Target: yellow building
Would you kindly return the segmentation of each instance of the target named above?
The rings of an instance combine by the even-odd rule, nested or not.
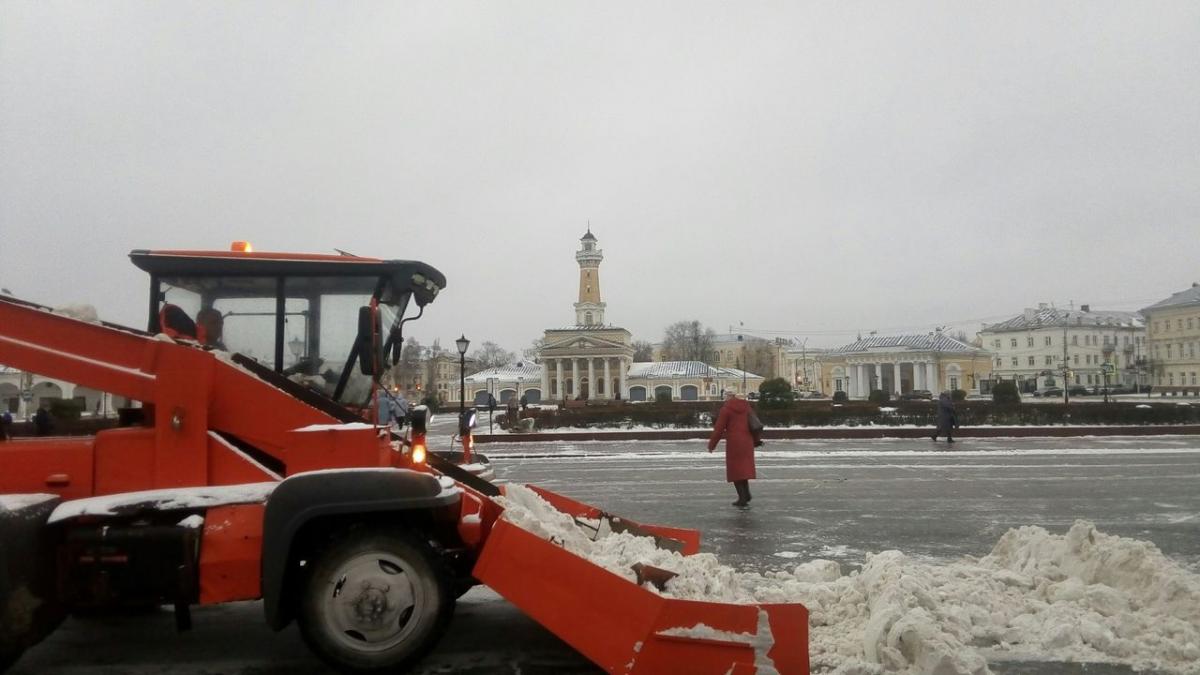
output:
[[[1153,387],[1151,391],[1166,395],[1200,396],[1200,285],[1195,282],[1191,287],[1141,310],[1146,322],[1148,334],[1149,364]]]
[[[929,391],[935,396],[941,392],[959,389],[978,394],[980,382],[990,377],[991,357],[988,352],[956,339],[940,331],[923,335],[871,336],[828,352],[821,359],[821,390],[829,395],[843,390],[851,399],[866,399],[872,390],[887,390],[894,398],[913,392]]]

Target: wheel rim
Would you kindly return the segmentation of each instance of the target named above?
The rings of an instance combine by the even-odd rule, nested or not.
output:
[[[385,553],[364,553],[351,558],[338,568],[328,582],[322,605],[322,615],[329,632],[340,644],[355,651],[378,652],[388,650],[405,641],[417,628],[426,601],[413,569],[400,557]]]

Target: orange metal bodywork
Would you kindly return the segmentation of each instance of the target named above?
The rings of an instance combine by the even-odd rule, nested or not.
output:
[[[334,468],[405,466],[404,456],[373,426],[346,425],[213,352],[197,346],[107,325],[89,323],[0,298],[0,363],[144,402],[145,426],[102,431],[93,438],[26,440],[0,443],[0,493],[54,492],[67,500],[149,490],[275,482],[297,473]],[[671,599],[635,584],[501,519],[501,505],[464,485],[455,545],[475,558],[473,574],[610,673],[648,674],[667,673],[751,675],[768,659],[782,675],[807,674],[807,610],[801,605],[736,605]],[[251,503],[195,509],[205,514],[199,554],[199,601],[205,604],[260,598],[264,505]],[[747,642],[666,636],[662,632],[699,625],[754,637],[759,647]],[[599,509],[547,490],[537,489],[556,509],[575,516],[593,518],[603,515]],[[693,530],[649,525],[642,529],[682,542],[685,555],[699,550],[699,534]],[[765,640],[762,627],[768,625],[773,640]],[[462,450],[470,458],[469,434]],[[268,257],[279,254],[236,254]]]
[[[335,467],[394,465],[392,448],[371,428],[305,433],[291,431],[313,424],[337,424],[332,417],[298,400],[201,347],[153,337],[126,329],[83,321],[0,299],[0,363],[59,378],[145,403],[146,426],[104,430],[89,438],[40,438],[0,443],[0,493],[54,493],[66,500],[166,488],[232,485],[277,480],[283,478],[225,440],[222,434],[242,440],[286,464],[288,473]],[[258,597],[263,508],[261,504],[209,508],[202,539],[200,573],[201,600],[206,603]]]
[[[200,559],[200,603],[205,605],[231,601],[256,599],[261,596],[259,565],[262,543],[264,506],[260,504],[213,507],[206,512]]]
[[[501,519],[495,521],[473,571],[475,576],[609,673],[645,674],[676,673],[700,675],[751,674],[768,662],[781,675],[805,675],[809,672],[807,608],[799,604],[732,604],[673,599],[649,590]],[[673,629],[691,629],[701,624],[717,630],[745,635],[744,641],[663,635]],[[534,488],[553,505],[566,504],[594,509],[546,490]],[[759,635],[762,623],[769,627],[770,635]],[[692,531],[691,539],[698,541],[698,533]]]

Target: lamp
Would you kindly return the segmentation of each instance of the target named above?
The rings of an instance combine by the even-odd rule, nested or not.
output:
[[[460,414],[465,411],[465,355],[470,343],[469,339],[465,338],[465,333],[460,338],[456,340],[456,344],[460,357]]]
[[[289,349],[291,353],[298,362],[304,352],[304,341],[297,336],[292,338],[288,343]]]

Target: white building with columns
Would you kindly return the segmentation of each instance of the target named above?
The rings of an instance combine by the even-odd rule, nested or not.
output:
[[[822,377],[827,394],[844,390],[851,399],[866,399],[872,390],[885,390],[894,398],[915,391],[928,391],[936,395],[943,391],[961,390],[977,392],[981,381],[989,378],[991,358],[985,351],[938,331],[923,335],[869,336],[828,352],[822,357]]]
[[[604,255],[590,229],[580,240],[581,245],[575,256],[579,269],[578,301],[574,304],[576,324],[562,328],[545,330],[544,343],[538,355],[542,366],[541,383],[542,398],[553,401],[574,400],[628,400],[627,375],[633,360],[632,336],[628,330],[605,324],[606,305],[601,299],[599,267]]]
[[[126,399],[64,381],[14,369],[0,365],[0,410],[8,410],[16,420],[28,420],[38,408],[49,409],[52,402],[60,399],[77,401],[84,415],[100,414],[105,415],[115,414],[116,408],[130,405]]]

